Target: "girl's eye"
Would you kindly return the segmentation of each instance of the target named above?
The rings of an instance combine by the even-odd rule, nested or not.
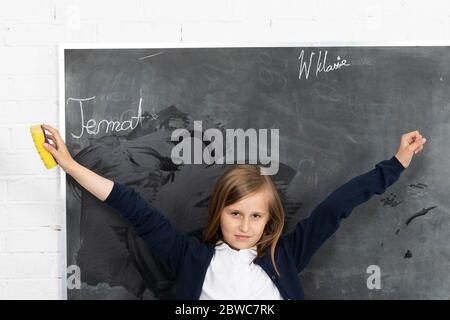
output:
[[[258,219],[261,218],[261,215],[257,214],[252,215],[255,216],[253,217]]]
[[[235,216],[239,215],[239,212],[235,211],[234,211],[230,213],[232,214],[231,215]]]

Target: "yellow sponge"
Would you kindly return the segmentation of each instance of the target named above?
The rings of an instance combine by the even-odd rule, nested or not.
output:
[[[46,136],[45,133],[44,129],[39,125],[34,125],[30,127],[30,130],[33,140],[36,148],[47,169],[50,169],[57,165],[57,163],[54,158],[52,154],[44,148],[43,143],[45,142],[49,143],[49,141]]]

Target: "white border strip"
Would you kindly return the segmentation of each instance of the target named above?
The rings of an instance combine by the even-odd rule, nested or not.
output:
[[[57,213],[61,215],[60,224],[61,222],[61,230],[58,238],[59,242],[59,250],[62,261],[59,261],[61,280],[61,286],[60,288],[61,292],[60,297],[65,300],[67,300],[67,237],[66,216],[67,212],[66,207],[66,175],[64,171],[59,168],[60,178],[60,190],[61,194],[60,198],[61,204]],[[64,47],[60,45],[58,49],[58,64],[59,68],[58,72],[59,94],[59,132],[65,141],[65,135],[65,84]]]
[[[156,43],[99,43],[59,44],[64,49],[142,49],[165,48],[226,48],[273,47],[396,47],[441,46],[450,46],[450,41],[424,41],[420,42],[408,41],[388,41],[386,42],[294,42],[286,43],[288,42],[256,43],[229,43],[207,42],[196,42],[190,43],[170,42],[164,43],[160,42]]]

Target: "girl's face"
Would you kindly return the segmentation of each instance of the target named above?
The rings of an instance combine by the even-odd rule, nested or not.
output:
[[[266,190],[260,190],[224,208],[221,213],[220,224],[221,230],[225,241],[233,248],[238,250],[250,248],[256,245],[263,233],[265,226],[269,219],[268,198]]]

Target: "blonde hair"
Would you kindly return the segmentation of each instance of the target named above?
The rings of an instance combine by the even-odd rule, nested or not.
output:
[[[227,169],[218,180],[215,185],[213,191],[208,207],[208,223],[203,232],[203,242],[215,244],[218,241],[224,241],[222,232],[220,226],[220,215],[224,207],[228,206],[255,192],[262,190],[267,190],[269,207],[269,218],[264,230],[263,234],[256,244],[258,257],[263,256],[265,249],[270,246],[270,252],[272,263],[278,275],[280,275],[275,262],[275,248],[284,228],[284,210],[277,190],[270,176],[262,174],[263,167],[256,165],[242,164],[244,165],[235,165]]]

